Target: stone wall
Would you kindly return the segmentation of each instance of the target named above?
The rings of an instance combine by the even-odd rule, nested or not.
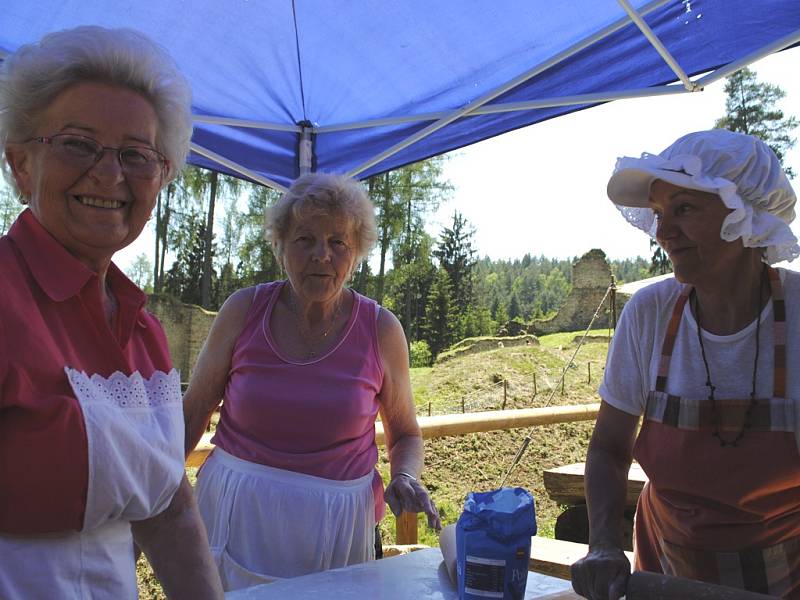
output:
[[[529,329],[536,335],[541,335],[565,331],[586,330],[596,309],[601,302],[611,282],[611,272],[609,264],[603,251],[598,249],[593,249],[584,255],[573,264],[572,281],[572,290],[556,315],[550,319],[534,321]],[[609,326],[611,320],[610,297],[605,303],[593,325],[594,328],[603,328]],[[616,296],[616,312],[618,317],[625,299]]]
[[[204,343],[216,314],[195,305],[184,304],[166,295],[153,295],[149,298],[147,309],[159,318],[165,330],[168,339],[169,347],[175,368],[181,372],[181,382],[188,382],[200,351]]]

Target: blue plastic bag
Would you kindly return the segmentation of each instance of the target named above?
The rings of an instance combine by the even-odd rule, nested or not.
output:
[[[483,600],[487,598],[520,599],[524,598],[530,552],[531,538],[537,532],[534,500],[531,494],[523,488],[501,488],[487,492],[472,492],[468,494],[463,510],[456,527],[458,590],[459,600]]]

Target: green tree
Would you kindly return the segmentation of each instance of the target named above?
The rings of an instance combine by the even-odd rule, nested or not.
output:
[[[176,245],[177,255],[173,265],[165,275],[164,286],[164,291],[186,303],[201,305],[202,300],[201,283],[203,267],[203,259],[205,251],[205,214],[196,206],[194,210],[190,211],[182,221],[182,226],[179,231]]]
[[[476,253],[473,246],[473,240],[475,231],[458,211],[454,211],[452,226],[444,228],[434,254],[438,260],[440,265],[449,275],[452,288],[453,300],[458,310],[464,313],[472,302],[473,294],[473,269],[477,261],[475,257]]]
[[[203,228],[202,253],[202,266],[200,282],[200,305],[206,308],[212,308],[212,281],[215,275],[213,266],[214,252],[214,226],[216,209],[218,197],[226,195],[237,197],[243,184],[242,180],[213,171],[194,167],[187,167],[183,174],[183,181],[194,197],[201,199],[204,209],[205,224]]]
[[[437,270],[431,260],[432,238],[425,231],[419,219],[409,235],[403,234],[393,248],[394,256],[399,257],[393,270],[387,274],[386,300],[401,322],[409,342],[421,339],[421,328],[425,318],[428,296]]]
[[[11,226],[24,207],[19,201],[15,192],[0,179],[0,234],[5,234]]]
[[[146,293],[152,293],[153,289],[153,266],[146,254],[143,253],[138,255],[127,271],[128,277],[139,287]]]
[[[655,240],[651,239],[650,242],[650,248],[653,252],[649,269],[649,274],[654,276],[672,272],[672,264],[667,254],[659,244]]]
[[[557,268],[552,268],[548,274],[539,276],[537,295],[540,305],[541,314],[547,315],[557,311],[563,303],[569,293],[571,287],[561,270]]]
[[[425,324],[423,330],[424,339],[428,344],[434,357],[453,343],[454,339],[453,325],[458,321],[458,314],[453,301],[451,284],[448,272],[443,268],[438,268],[428,298]]]
[[[748,68],[743,68],[728,78],[724,89],[727,95],[725,116],[715,122],[715,127],[753,135],[760,138],[772,148],[783,166],[787,151],[793,147],[796,141],[792,134],[793,130],[799,125],[795,116],[785,116],[784,112],[777,107],[777,103],[785,97],[785,92],[776,85],[758,81],[756,73]],[[795,177],[792,169],[785,167],[788,176]]]
[[[447,181],[443,180],[443,167],[446,157],[438,156],[430,159],[409,165],[371,178],[367,181],[368,193],[376,207],[378,230],[379,269],[376,278],[375,300],[383,304],[387,260],[392,243],[404,232],[410,238],[415,221],[429,212],[437,210],[440,202],[448,198],[453,186]],[[399,266],[395,258],[395,267]]]
[[[254,185],[250,188],[247,198],[247,207],[245,212],[239,216],[239,226],[241,230],[241,238],[237,252],[238,257],[237,274],[239,282],[239,287],[246,287],[281,278],[282,274],[282,269],[274,255],[269,243],[264,238],[264,218],[266,210],[278,200],[280,193],[268,187],[258,185]]]

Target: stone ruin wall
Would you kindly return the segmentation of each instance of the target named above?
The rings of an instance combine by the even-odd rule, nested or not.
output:
[[[573,264],[572,279],[572,290],[562,306],[554,317],[544,320],[535,320],[530,328],[535,335],[542,335],[559,332],[585,330],[588,326],[597,307],[602,300],[611,281],[611,270],[604,252],[598,249],[593,249],[584,255]],[[612,320],[609,297],[605,303],[593,325],[593,329],[608,328]],[[617,293],[616,300],[616,312],[618,318],[626,298]]]
[[[166,295],[151,295],[146,308],[160,320],[165,330],[174,367],[180,371],[182,383],[188,382],[200,351],[204,343],[214,319],[217,313],[208,311],[196,305],[185,304]]]

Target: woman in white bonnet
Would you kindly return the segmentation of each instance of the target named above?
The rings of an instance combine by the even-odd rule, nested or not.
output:
[[[608,195],[629,222],[655,237],[672,262],[675,276],[640,290],[625,307],[610,350],[601,393],[602,402],[587,458],[587,495],[590,523],[589,553],[572,567],[574,589],[586,598],[616,599],[624,595],[630,565],[622,550],[621,529],[628,469],[634,457],[650,478],[639,499],[634,530],[634,569],[675,575],[787,598],[800,598],[800,455],[798,451],[800,371],[787,367],[800,361],[800,274],[770,265],[799,256],[800,250],[788,224],[794,219],[795,194],[772,149],[755,137],[722,130],[689,133],[658,155],[620,159],[608,185]]]

